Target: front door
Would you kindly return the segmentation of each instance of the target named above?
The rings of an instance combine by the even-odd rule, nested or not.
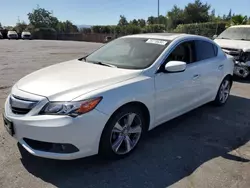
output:
[[[155,88],[156,92],[155,97],[155,118],[156,124],[159,124],[178,116],[184,113],[197,106],[198,102],[196,99],[201,94],[202,90],[202,86],[200,80],[200,76],[201,74],[195,63],[194,43],[193,41],[188,41],[180,44],[174,49],[166,59],[162,66],[163,66],[170,61],[183,61],[187,63],[187,67],[184,72],[174,73],[167,73],[161,72],[156,74],[155,79]]]

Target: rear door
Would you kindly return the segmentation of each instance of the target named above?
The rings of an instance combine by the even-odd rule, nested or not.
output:
[[[200,80],[202,84],[201,93],[198,100],[202,102],[203,103],[205,103],[213,99],[215,95],[215,90],[222,79],[223,73],[223,69],[224,67],[223,62],[221,62],[217,56],[218,49],[217,48],[214,44],[208,41],[200,40],[195,40],[196,61],[196,65],[199,70],[200,74]]]

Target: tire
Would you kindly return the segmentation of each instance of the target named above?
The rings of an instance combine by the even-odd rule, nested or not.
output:
[[[123,158],[127,156],[132,153],[138,145],[140,141],[146,130],[145,130],[147,123],[144,117],[142,110],[136,106],[130,105],[121,108],[113,114],[107,123],[103,131],[100,141],[99,150],[99,154],[103,157],[107,159],[118,159]],[[131,125],[127,120],[129,116],[133,120]],[[127,128],[125,128],[129,123],[132,127],[127,126]]]
[[[232,87],[232,82],[229,76],[228,76],[226,77],[225,77],[220,85],[219,89],[216,96],[215,100],[213,101],[214,105],[218,106],[222,106],[223,105],[227,103],[225,102],[227,102],[230,95],[231,85]]]

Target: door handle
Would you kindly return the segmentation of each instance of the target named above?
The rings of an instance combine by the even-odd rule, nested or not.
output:
[[[195,80],[199,78],[200,76],[201,75],[197,74],[193,76],[194,81]]]
[[[222,64],[223,65],[219,65],[218,69],[220,70],[223,69],[224,65]]]

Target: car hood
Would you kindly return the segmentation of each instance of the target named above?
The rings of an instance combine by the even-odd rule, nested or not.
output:
[[[20,80],[16,84],[17,88],[23,91],[38,95],[47,97],[50,101],[69,101],[79,96],[100,88],[104,87],[136,77],[142,71],[134,70],[122,69],[109,67],[81,61],[77,60],[72,60],[47,67],[34,72],[26,76]]]
[[[223,39],[215,39],[214,42],[216,42],[221,48],[225,48],[240,49],[244,51],[249,51],[250,49],[250,41],[233,40]]]

